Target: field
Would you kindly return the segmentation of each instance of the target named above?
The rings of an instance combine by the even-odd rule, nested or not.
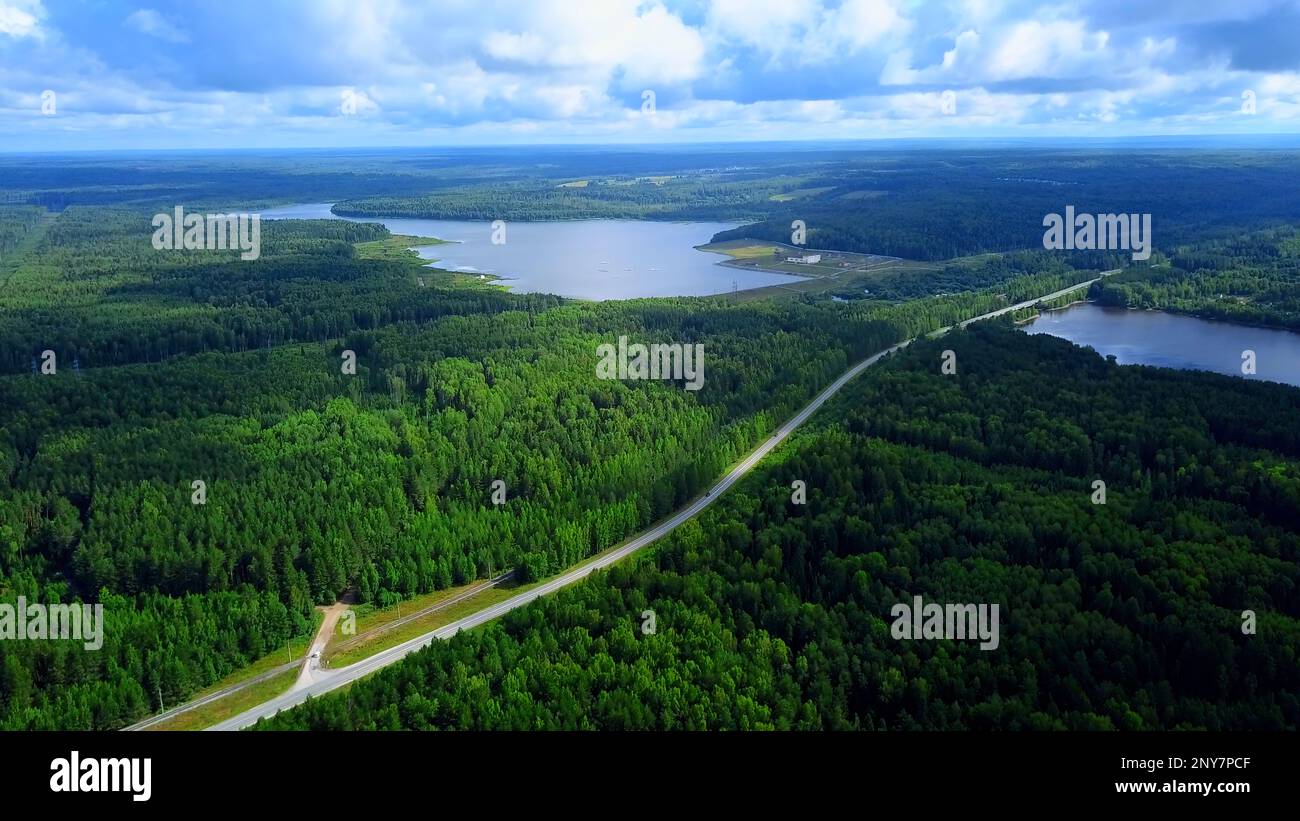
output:
[[[854,294],[861,298],[871,298],[871,283],[879,282],[882,274],[906,275],[910,272],[918,276],[935,269],[933,265],[877,255],[813,250],[791,245],[748,239],[737,239],[698,246],[702,251],[724,254],[730,258],[722,264],[733,267],[790,274],[805,278],[809,281],[771,286],[728,295],[729,299],[739,302],[793,296],[818,298]],[[800,256],[810,253],[821,253],[822,261],[814,264],[793,263],[785,261],[787,256]]]

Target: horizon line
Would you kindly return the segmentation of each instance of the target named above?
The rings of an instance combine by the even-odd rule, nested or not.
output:
[[[1046,146],[1073,143],[1095,143],[1218,140],[1226,142],[1292,141],[1295,148],[1300,148],[1300,132],[1243,133],[1239,132],[1204,132],[1192,134],[1151,134],[1047,136],[991,136],[953,137],[943,136],[824,138],[688,140],[651,142],[549,142],[527,143],[517,142],[473,144],[447,143],[391,145],[303,146],[204,146],[175,148],[120,148],[0,149],[0,157],[19,156],[45,156],[131,154],[193,154],[394,151],[443,150],[470,152],[499,150],[586,149],[678,149],[696,147],[739,147],[774,146],[848,147],[914,143],[975,145],[1024,144]]]

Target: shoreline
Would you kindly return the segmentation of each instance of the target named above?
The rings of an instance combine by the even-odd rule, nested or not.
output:
[[[1081,299],[1063,306],[1040,310],[1039,314],[1063,310],[1081,304],[1093,304],[1100,308],[1136,312],[1159,313],[1195,319],[1202,321],[1237,327],[1290,333],[1300,335],[1300,328],[1284,325],[1273,325],[1227,319],[1170,307],[1148,308],[1144,307],[1109,305],[1102,304],[1093,299]],[[1016,322],[1017,326],[1030,321],[1037,316]]]
[[[1086,299],[1087,298],[1073,301],[1064,305],[1055,307],[1040,309],[1035,314],[1020,320],[1016,320],[1012,323],[1017,326],[1023,325],[1031,322],[1038,318],[1043,314],[1067,309],[1080,304],[1094,304],[1094,300]]]

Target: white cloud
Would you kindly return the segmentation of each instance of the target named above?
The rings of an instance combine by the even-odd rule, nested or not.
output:
[[[0,34],[16,38],[31,36],[40,38],[41,34],[38,26],[41,7],[39,2],[26,3],[21,0],[0,0]]]
[[[1081,20],[1023,20],[1000,26],[989,26],[983,31],[965,29],[953,39],[953,47],[945,51],[940,62],[919,68],[912,66],[913,52],[905,48],[891,54],[881,74],[881,84],[904,85],[930,83],[956,83],[972,85],[1022,80],[1047,81],[1068,79],[1094,81],[1100,78],[1138,76],[1176,52],[1176,40],[1172,37],[1157,39],[1148,36],[1129,50],[1113,48],[1109,32],[1092,30]]]
[[[926,83],[947,83],[959,79],[965,83],[975,79],[976,61],[980,52],[980,35],[974,30],[965,30],[956,37],[952,48],[945,51],[941,63],[921,69],[911,68],[912,50],[904,48],[891,54],[882,71],[880,80],[883,85],[910,85]]]
[[[16,145],[46,147],[48,135],[96,134],[126,144],[279,144],[412,142],[426,136],[482,141],[498,136],[693,139],[703,135],[783,138],[833,136],[1033,134],[1036,129],[1135,130],[1208,123],[1236,129],[1295,130],[1300,107],[1295,70],[1285,54],[1262,55],[1269,72],[1235,68],[1236,35],[1190,30],[1126,8],[1125,0],[951,0],[494,0],[304,0],[291,11],[265,0],[224,0],[221,6],[117,6],[111,3],[41,5],[40,0],[0,0],[0,151]],[[1193,11],[1166,0],[1175,22],[1259,21],[1279,8],[1263,0],[1224,0]],[[39,118],[39,89],[58,90],[59,116]],[[1244,119],[1239,112],[1242,89],[1258,92],[1258,115]],[[340,89],[353,89],[357,117],[340,117]],[[655,116],[639,111],[643,88],[657,92]],[[956,93],[957,114],[943,113],[943,91]],[[124,27],[147,36],[121,37]]]
[[[1045,22],[1033,21],[1021,22],[1012,27],[997,46],[990,58],[987,67],[989,76],[996,80],[1035,78],[1056,78],[1089,73],[1093,67],[1107,58],[1106,48],[1110,36],[1105,31],[1089,32],[1082,20],[1062,21]]]
[[[886,37],[906,32],[912,25],[889,0],[846,0],[836,10],[826,13],[818,30],[818,35],[834,45],[846,47],[850,52],[878,43]]]
[[[767,57],[770,65],[815,65],[852,55],[906,33],[913,23],[901,13],[893,0],[846,0],[835,6],[825,7],[815,0],[714,0],[709,11],[707,27],[711,40],[718,44],[737,43],[753,49]]]
[[[658,3],[649,5],[632,0],[604,0],[598,3],[575,3],[568,0],[547,0],[528,4],[522,15],[514,15],[511,30],[493,30],[484,36],[482,46],[490,57],[507,62],[582,72],[589,80],[603,81],[620,72],[628,87],[649,84],[678,84],[698,78],[703,70],[704,45],[700,34]]]
[[[165,18],[157,11],[150,9],[139,9],[125,18],[124,23],[127,27],[156,38],[174,43],[186,43],[190,40],[189,35]]]
[[[769,56],[777,56],[796,49],[799,44],[801,33],[813,24],[819,5],[812,0],[714,0],[709,9],[708,27],[717,39],[733,41],[755,49]]]

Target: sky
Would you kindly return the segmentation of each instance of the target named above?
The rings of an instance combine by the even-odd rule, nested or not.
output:
[[[227,0],[193,3],[98,0],[0,0],[0,151],[621,143],[903,138],[1080,138],[1155,135],[1300,133],[1300,0],[949,0]]]

